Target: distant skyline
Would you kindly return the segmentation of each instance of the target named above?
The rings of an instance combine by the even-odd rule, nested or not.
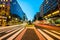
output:
[[[17,0],[23,11],[27,16],[28,20],[32,20],[33,19],[35,14],[37,14],[35,13],[41,11],[39,10],[41,3],[42,5],[43,0]]]

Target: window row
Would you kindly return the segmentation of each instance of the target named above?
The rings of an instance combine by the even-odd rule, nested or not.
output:
[[[0,7],[5,7],[5,5],[4,4],[0,4]]]
[[[2,3],[2,1],[6,1],[7,2],[9,0],[0,0]]]
[[[0,2],[2,2],[5,1],[3,2],[13,1],[11,0],[0,0]]]

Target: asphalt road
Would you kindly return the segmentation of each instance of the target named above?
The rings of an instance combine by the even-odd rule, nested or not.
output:
[[[39,40],[39,38],[36,34],[34,30],[35,29],[27,29],[24,35],[23,34],[23,38],[20,40]]]
[[[19,26],[15,26],[17,27],[12,27],[5,29],[1,29],[0,32],[0,40],[60,40],[60,31],[56,30],[47,29],[41,28],[30,27],[26,28]]]

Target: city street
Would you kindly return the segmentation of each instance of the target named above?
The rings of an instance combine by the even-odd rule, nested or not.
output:
[[[32,26],[27,27],[17,26],[8,28],[0,29],[0,40],[60,40],[60,31],[55,30],[51,30],[42,28],[35,28],[35,27],[31,25]],[[3,32],[3,30],[4,30],[4,31]]]
[[[60,40],[60,0],[0,0],[0,40]]]

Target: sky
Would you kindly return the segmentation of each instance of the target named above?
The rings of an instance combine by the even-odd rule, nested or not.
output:
[[[44,0],[17,0],[23,11],[27,16],[28,20],[33,20],[34,16],[36,13],[37,12],[41,11],[40,10],[40,7],[43,1]]]

